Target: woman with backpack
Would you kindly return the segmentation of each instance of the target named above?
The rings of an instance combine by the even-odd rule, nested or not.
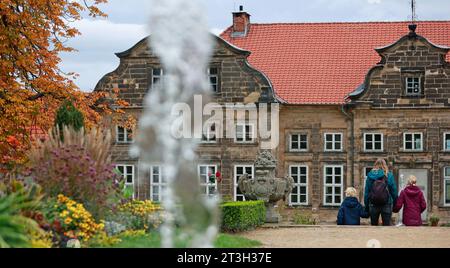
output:
[[[382,220],[383,226],[391,226],[391,221],[393,206],[396,203],[398,195],[397,189],[393,174],[389,170],[385,160],[383,159],[378,159],[375,163],[373,168],[369,173],[366,180],[364,199],[366,210],[368,209],[371,221],[371,225],[376,226],[378,225],[380,214]]]
[[[400,211],[403,206],[403,216],[402,220],[404,225],[409,226],[421,226],[422,222],[421,215],[425,210],[427,206],[424,196],[420,188],[416,186],[417,182],[417,178],[412,175],[408,178],[408,183],[406,189],[402,190],[393,210],[396,213]]]

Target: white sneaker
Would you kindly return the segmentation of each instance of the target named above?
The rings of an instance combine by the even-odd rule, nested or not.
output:
[[[395,226],[398,227],[404,226],[403,225],[403,223],[399,223]]]

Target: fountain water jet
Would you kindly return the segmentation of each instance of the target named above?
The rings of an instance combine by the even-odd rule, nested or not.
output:
[[[145,98],[145,110],[139,121],[139,131],[137,139],[137,146],[131,149],[132,155],[138,155],[141,163],[140,168],[145,168],[155,163],[159,163],[164,167],[167,184],[166,190],[163,194],[163,204],[166,214],[166,219],[161,229],[162,247],[174,247],[177,239],[189,238],[188,247],[212,247],[214,239],[218,231],[218,214],[217,201],[202,194],[196,168],[196,153],[197,141],[191,138],[175,138],[174,129],[179,131],[183,124],[182,114],[173,111],[177,103],[183,103],[188,105],[193,112],[194,95],[203,95],[205,99],[210,91],[206,76],[206,71],[212,50],[212,39],[208,29],[204,12],[199,0],[151,0],[150,29],[151,33],[150,46],[162,63],[164,74],[161,83],[153,86]],[[202,120],[194,118],[194,129],[198,128]]]

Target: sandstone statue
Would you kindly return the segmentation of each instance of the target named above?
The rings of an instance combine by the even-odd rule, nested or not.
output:
[[[266,223],[279,223],[281,220],[281,216],[275,208],[275,204],[282,199],[287,200],[294,186],[294,181],[291,177],[287,176],[283,178],[275,178],[275,172],[277,161],[270,151],[262,151],[258,156],[255,162],[255,177],[251,178],[248,174],[245,174],[239,178],[238,185],[239,189],[244,195],[247,200],[264,200],[266,207]]]

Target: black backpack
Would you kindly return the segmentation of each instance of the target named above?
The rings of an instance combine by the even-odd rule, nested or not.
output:
[[[372,204],[376,206],[382,206],[387,204],[389,200],[389,196],[388,185],[387,180],[388,180],[386,176],[381,180],[376,180],[374,181],[369,194],[369,199]]]

